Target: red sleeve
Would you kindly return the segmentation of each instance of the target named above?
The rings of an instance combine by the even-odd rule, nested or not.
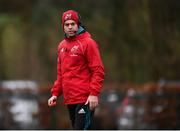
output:
[[[55,96],[60,96],[58,95],[62,94],[62,82],[61,77],[62,79],[61,74],[61,70],[60,66],[61,68],[60,54],[60,49],[58,46],[58,51],[57,66],[57,80],[55,81],[53,86],[51,90],[51,94]]]
[[[99,95],[100,91],[101,90],[104,78],[104,68],[101,58],[97,43],[93,40],[90,40],[90,42],[88,42],[87,47],[87,55],[88,65],[90,69],[91,74],[90,89],[90,95],[94,95],[95,96]]]

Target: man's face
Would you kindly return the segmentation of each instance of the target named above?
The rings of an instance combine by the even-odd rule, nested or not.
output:
[[[75,36],[77,31],[78,31],[78,27],[77,23],[73,20],[67,20],[66,22],[65,20],[64,27],[64,32],[66,33],[68,37],[72,37]]]

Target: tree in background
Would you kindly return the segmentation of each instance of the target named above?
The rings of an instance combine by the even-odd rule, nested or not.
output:
[[[60,15],[64,10],[71,9],[77,10],[79,12],[84,16],[82,21],[88,28],[100,45],[99,44],[106,71],[106,82],[130,82],[143,83],[149,81],[157,81],[162,78],[172,80],[179,80],[180,67],[180,48],[179,44],[180,40],[180,19],[179,15],[180,11],[180,0],[135,0],[111,0],[113,1],[105,0],[60,0],[44,0],[43,2],[39,0],[16,1],[14,0],[1,0],[0,3],[0,71],[0,79],[34,79],[40,81],[51,81],[55,79],[56,69],[56,59],[57,53],[56,49],[60,39],[64,36],[60,29]]]

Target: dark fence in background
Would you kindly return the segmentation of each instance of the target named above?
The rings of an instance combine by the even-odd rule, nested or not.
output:
[[[179,86],[174,88],[164,88],[157,86],[159,88],[153,88],[153,90],[144,90],[140,88],[138,90],[131,88],[124,92],[116,90],[103,91],[100,97],[101,102],[95,113],[94,125],[93,125],[95,129],[180,129],[180,97]],[[47,101],[50,96],[50,91],[49,87],[27,88],[4,88],[0,87],[0,129],[71,129],[68,113],[66,109],[62,102],[62,98],[60,98],[57,106],[51,108],[47,106]]]
[[[97,129],[124,129],[122,130],[129,129],[180,129],[180,93],[165,93],[161,94],[157,93],[146,93],[140,94],[140,93],[130,96],[124,95],[126,94],[116,93],[118,94],[113,94],[119,96],[124,96],[121,100],[112,102],[108,102],[102,103],[100,107],[99,108],[98,113],[96,116],[100,121],[101,122],[97,124]]]

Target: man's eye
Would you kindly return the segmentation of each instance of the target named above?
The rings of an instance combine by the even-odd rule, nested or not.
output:
[[[69,24],[65,24],[65,26],[69,26]]]
[[[76,23],[71,23],[72,26],[76,25],[74,24]]]

